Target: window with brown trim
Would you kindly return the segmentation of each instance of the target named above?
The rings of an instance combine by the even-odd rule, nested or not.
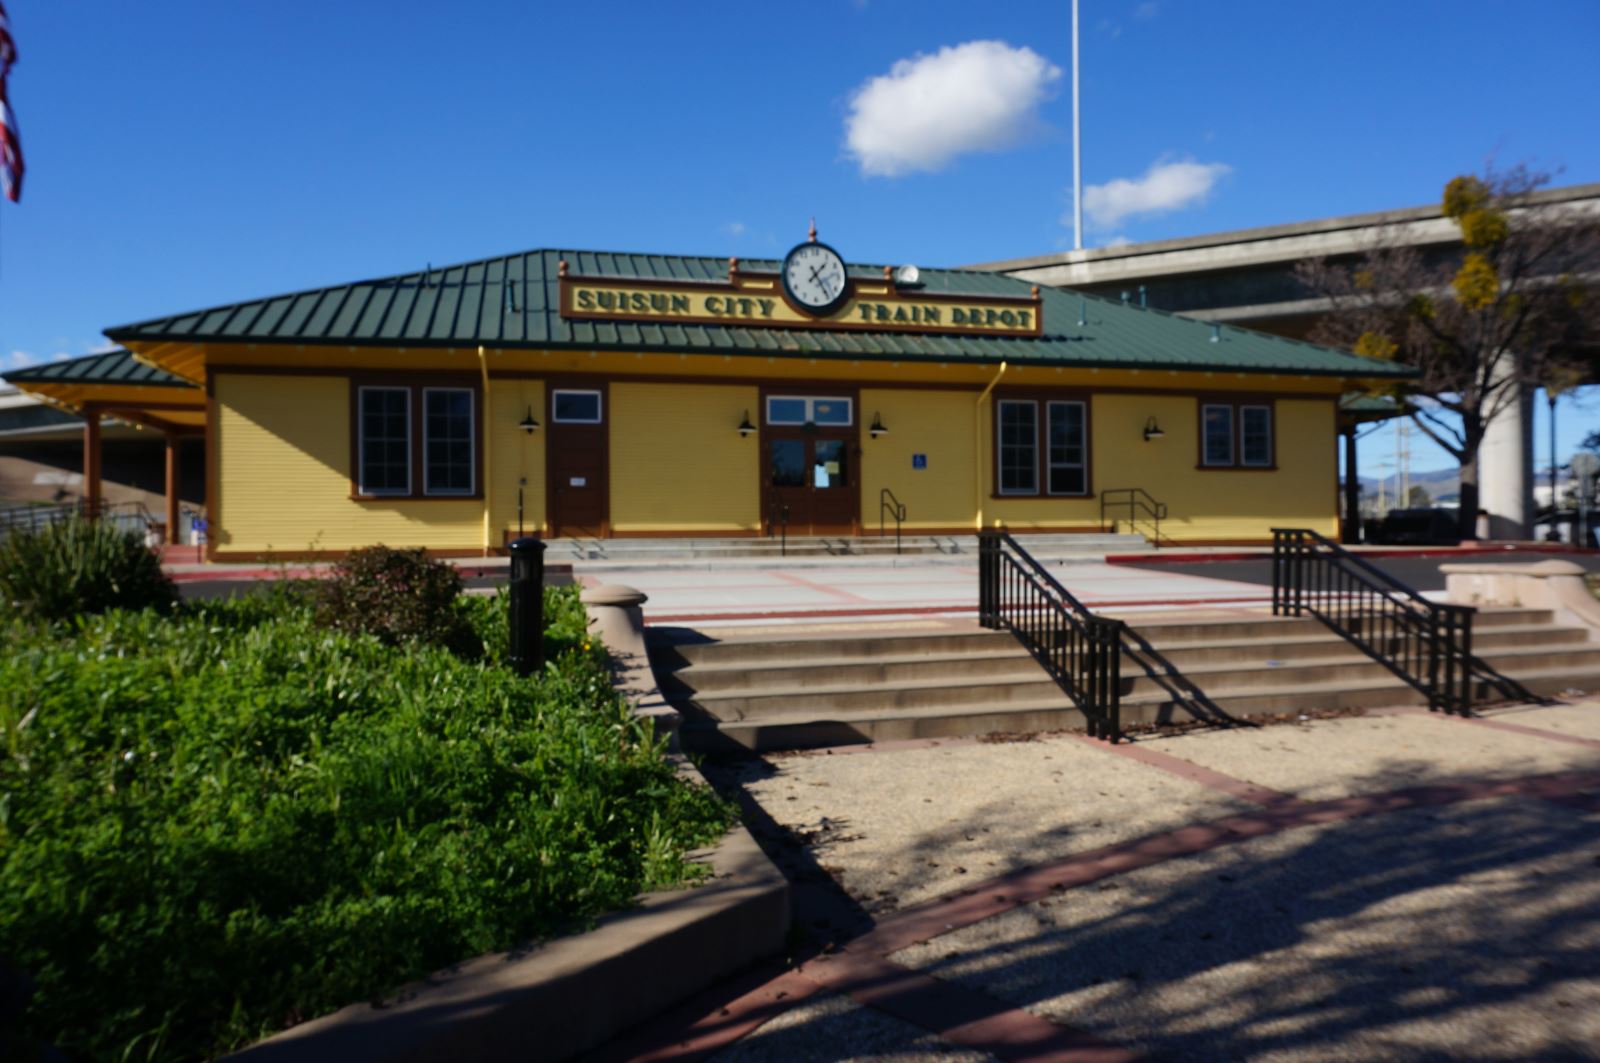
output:
[[[1273,406],[1263,402],[1200,400],[1200,468],[1248,468],[1271,469],[1275,462],[1275,447]]]
[[[450,384],[355,383],[353,413],[354,495],[366,498],[448,498],[475,497],[480,493],[477,470],[479,462],[478,389]]]
[[[1089,494],[1088,429],[1088,406],[1085,400],[998,398],[995,403],[996,445],[996,494],[1007,496],[1047,496],[1080,497]]]

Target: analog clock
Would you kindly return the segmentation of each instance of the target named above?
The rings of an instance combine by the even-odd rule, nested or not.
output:
[[[785,291],[794,303],[808,312],[820,316],[828,314],[842,305],[848,294],[845,264],[840,255],[829,246],[813,240],[797,246],[788,253],[782,266],[782,279]]]

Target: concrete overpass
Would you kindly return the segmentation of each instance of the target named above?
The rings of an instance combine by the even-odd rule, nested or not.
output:
[[[1002,272],[1037,283],[1122,298],[1201,319],[1225,322],[1301,339],[1330,305],[1294,277],[1295,264],[1305,259],[1358,260],[1381,233],[1419,248],[1424,255],[1445,258],[1460,250],[1459,230],[1435,205],[1169,240],[1068,252],[980,264],[972,268]],[[1481,456],[1481,505],[1492,514],[1492,534],[1497,538],[1523,537],[1533,527],[1533,459],[1531,393],[1490,425]],[[1537,191],[1529,197],[1530,205],[1568,205],[1576,210],[1600,212],[1600,183]]]

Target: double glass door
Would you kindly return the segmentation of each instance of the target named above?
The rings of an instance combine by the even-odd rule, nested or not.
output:
[[[766,518],[775,525],[787,519],[788,533],[795,535],[854,535],[858,515],[859,491],[853,469],[852,441],[841,433],[823,434],[814,430],[812,434],[770,431],[766,442],[766,483],[769,506]]]

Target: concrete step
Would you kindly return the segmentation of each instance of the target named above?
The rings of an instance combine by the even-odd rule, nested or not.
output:
[[[897,634],[882,634],[767,640],[739,640],[692,642],[664,640],[652,645],[652,656],[659,670],[663,663],[676,667],[687,665],[724,667],[737,665],[748,668],[781,667],[810,662],[910,657],[915,655],[942,656],[999,651],[1019,646],[1011,633],[973,628],[967,630]]]
[[[607,539],[547,539],[547,560],[695,560],[834,556],[859,557],[906,555],[958,555],[976,558],[978,546],[977,536],[906,534],[902,536],[898,549],[893,535],[833,536],[791,536],[785,541],[775,537]],[[1141,535],[1103,533],[1027,535],[1025,542],[1037,558],[1050,558],[1145,551],[1151,547]]]
[[[1030,673],[998,677],[937,678],[880,685],[832,685],[805,689],[764,687],[718,692],[697,691],[682,704],[721,721],[782,717],[792,715],[845,715],[874,712],[889,708],[913,710],[946,707],[981,708],[1019,701],[1050,699],[1061,690],[1043,669],[1035,667]]]
[[[1185,643],[1204,643],[1250,639],[1281,638],[1320,633],[1333,634],[1329,628],[1313,617],[1265,617],[1195,620],[1164,616],[1147,620],[1141,619],[1130,623],[1130,631],[1158,648]],[[1483,609],[1474,616],[1474,632],[1510,626],[1522,627],[1553,624],[1553,614],[1550,610],[1530,609]]]
[[[1319,633],[1291,636],[1226,639],[1204,642],[1199,641],[1145,648],[1130,640],[1127,650],[1180,669],[1222,662],[1257,663],[1286,663],[1349,655],[1355,648],[1346,638],[1318,625]],[[1580,645],[1587,640],[1584,629],[1535,625],[1492,626],[1474,633],[1474,650],[1480,654],[1489,649],[1534,645]]]
[[[707,693],[802,691],[831,685],[878,686],[921,681],[1031,676],[1037,674],[1039,665],[1020,643],[998,649],[947,655],[923,653],[862,659],[857,657],[828,658],[785,667],[768,665],[757,668],[740,665],[697,665],[671,673],[671,679],[684,689]]]

